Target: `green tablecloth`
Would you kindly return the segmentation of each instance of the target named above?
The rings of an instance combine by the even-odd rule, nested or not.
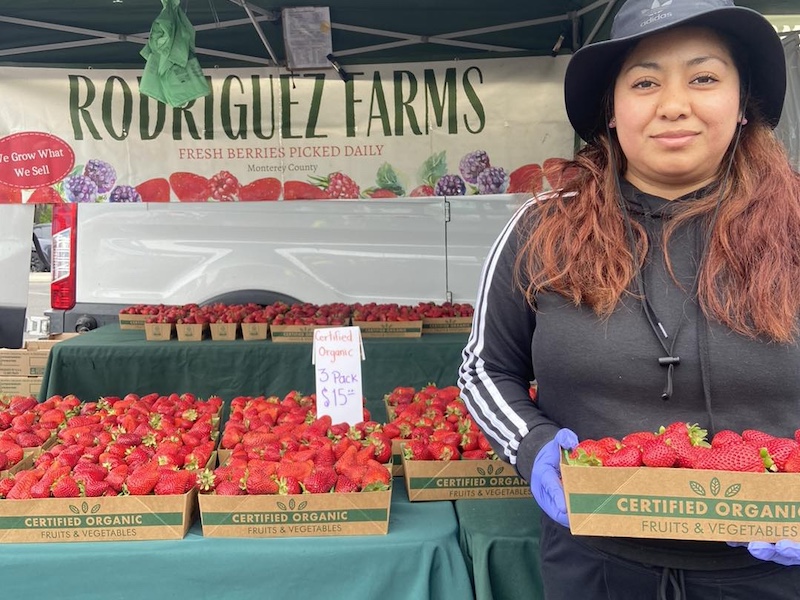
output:
[[[185,599],[234,600],[242,599],[281,600],[299,598],[414,600],[471,600],[473,595],[457,536],[457,523],[452,502],[409,503],[403,484],[394,487],[388,535],[380,536],[289,538],[271,539],[204,538],[198,521],[183,540],[119,542],[23,544],[1,545],[3,598],[62,598],[66,600],[181,600]]]
[[[74,394],[84,401],[92,401],[103,395],[190,392],[204,398],[214,393],[227,401],[238,395],[285,394],[294,389],[307,394],[316,391],[310,344],[276,343],[269,341],[250,341],[146,342],[143,331],[121,329],[114,323],[54,345],[49,356],[40,396],[44,398],[57,394]],[[462,351],[467,339],[466,334],[436,334],[413,339],[364,339],[365,359],[362,364],[362,389],[368,408],[376,420],[385,420],[383,396],[399,385],[421,387],[431,382],[441,386],[456,384]]]
[[[540,600],[543,596],[539,560],[539,543],[541,511],[533,499],[493,499],[489,500],[455,500],[456,513],[459,520],[460,544],[473,581],[476,600]]]

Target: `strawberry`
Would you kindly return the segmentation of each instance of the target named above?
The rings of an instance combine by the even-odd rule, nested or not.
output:
[[[651,431],[640,431],[631,433],[623,437],[620,441],[623,446],[635,446],[643,449],[648,443],[656,438],[656,434]]]
[[[742,432],[742,439],[746,442],[757,447],[765,447],[767,443],[775,437],[762,431],[753,429],[749,429]]]
[[[647,443],[642,448],[642,464],[648,467],[665,467],[663,468],[673,467],[677,459],[677,454],[673,448],[659,439],[654,439]]]
[[[302,486],[305,491],[311,493],[326,493],[331,491],[337,483],[337,475],[335,471],[332,467],[328,467],[320,466],[315,468],[302,482]]]
[[[159,474],[157,482],[153,488],[153,493],[157,495],[183,495],[186,491],[186,474],[189,471],[182,471],[170,469],[163,469]]]
[[[341,474],[337,478],[334,490],[335,493],[349,493],[356,492],[360,491],[360,487],[345,475]],[[2,484],[1,480],[0,484]]]
[[[364,491],[371,491],[386,490],[391,482],[392,476],[388,469],[384,466],[374,461],[368,466],[361,482],[361,486]]]
[[[642,465],[642,454],[638,447],[632,446],[623,446],[609,455],[610,456],[604,460],[603,465],[607,467],[637,467]]]
[[[490,458],[488,454],[485,450],[478,449],[473,450],[467,450],[461,453],[461,459],[466,460],[482,460]]]
[[[282,185],[280,180],[276,178],[260,178],[244,186],[239,189],[239,201],[257,201],[262,200],[269,201],[276,200],[281,197]]]
[[[700,459],[693,468],[730,471],[763,472],[769,466],[771,471],[775,469],[765,449],[760,450],[747,443],[731,444],[718,448],[713,448],[708,451],[705,457]]]
[[[786,462],[791,453],[799,446],[795,440],[787,438],[775,438],[768,440],[765,447],[770,457],[779,471],[784,471]]]
[[[227,480],[223,480],[216,484],[215,491],[217,495],[227,496],[238,495],[243,495],[245,492],[241,488],[237,481]]]
[[[278,493],[282,495],[293,495],[303,493],[299,481],[295,477],[290,476],[279,479],[279,489]]]
[[[78,480],[78,484],[80,488],[81,495],[87,497],[98,497],[106,495],[110,488],[109,483],[103,480],[99,481],[87,478],[82,480]]]
[[[316,186],[306,182],[289,180],[284,183],[283,194],[284,200],[323,199],[329,199],[330,197],[327,192]]]
[[[522,192],[534,195],[542,191],[543,185],[543,175],[541,166],[537,164],[528,164],[520,167],[511,172],[509,176],[509,184],[507,189],[507,193],[517,193]]]
[[[264,471],[254,470],[248,473],[245,483],[246,490],[248,494],[255,495],[278,494],[278,480],[272,475]]]
[[[392,445],[391,440],[382,433],[376,432],[372,432],[367,436],[366,443],[372,446],[374,459],[382,464],[387,463],[391,460],[392,452]]]
[[[714,448],[722,447],[731,443],[741,443],[743,440],[742,436],[737,432],[730,430],[721,430],[714,435],[711,442],[711,446]]]
[[[397,194],[391,190],[383,188],[376,188],[367,191],[366,194],[368,197],[376,199],[383,198],[396,198]]]
[[[28,204],[50,204],[63,203],[64,200],[60,194],[51,186],[44,187],[35,189],[27,201]]]
[[[205,177],[188,172],[175,172],[169,176],[169,182],[179,201],[184,202],[203,202],[207,201],[210,195],[209,182]]]
[[[143,182],[134,187],[141,197],[143,202],[170,202],[170,182],[164,178],[154,178]]]
[[[434,188],[429,185],[420,185],[415,188],[410,192],[409,197],[430,197],[435,195]]]
[[[130,495],[146,495],[151,493],[159,480],[160,476],[155,462],[151,462],[134,469],[129,472],[123,489]]]
[[[58,498],[65,498],[80,497],[80,489],[78,484],[72,476],[68,475],[64,475],[54,482],[51,488],[52,496]]]
[[[16,188],[11,187],[0,182],[0,204],[18,204],[22,202],[21,190]]]
[[[423,439],[415,439],[408,442],[403,445],[403,454],[407,460],[432,460],[432,456],[428,446],[428,442]]]
[[[784,462],[783,468],[784,472],[800,473],[800,446],[791,451]],[[2,495],[2,490],[0,490],[0,495]],[[0,481],[0,485],[4,482]]]
[[[284,461],[279,464],[276,474],[278,478],[288,478],[290,477],[297,480],[298,482],[304,480],[313,470],[314,466],[312,460],[297,462]]]

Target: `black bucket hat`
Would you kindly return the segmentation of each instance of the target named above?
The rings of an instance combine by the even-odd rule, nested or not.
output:
[[[750,65],[750,96],[756,99],[767,122],[774,128],[780,119],[786,88],[785,58],[780,38],[771,24],[759,13],[748,8],[735,6],[731,0],[627,0],[614,18],[609,40],[584,46],[575,53],[567,66],[564,89],[567,114],[572,125],[583,140],[591,141],[603,125],[603,98],[615,74],[610,71],[615,63],[637,42],[646,36],[681,25],[705,26],[734,38],[745,49]]]

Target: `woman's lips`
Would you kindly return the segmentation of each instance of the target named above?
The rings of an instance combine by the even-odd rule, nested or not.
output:
[[[670,148],[683,146],[692,142],[698,133],[686,130],[679,130],[661,133],[653,136],[653,138],[659,143]]]

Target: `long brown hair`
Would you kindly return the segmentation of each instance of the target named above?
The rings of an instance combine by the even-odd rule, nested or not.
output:
[[[777,342],[792,342],[797,332],[797,320],[800,315],[800,176],[792,170],[784,149],[769,127],[755,113],[743,129],[723,191],[717,185],[704,197],[681,203],[665,226],[664,248],[675,231],[688,222],[700,219],[708,229],[721,192],[722,199],[701,267],[698,283],[698,301],[705,315],[722,323],[739,334],[754,338],[763,336]],[[545,290],[558,293],[578,305],[590,306],[599,317],[607,317],[613,312],[623,294],[633,293],[631,286],[637,268],[642,268],[649,244],[644,229],[636,220],[631,220],[639,265],[635,264],[617,197],[617,175],[609,165],[625,163],[617,143],[600,134],[594,142],[583,148],[567,166],[576,174],[565,182],[560,191],[534,205],[520,225],[523,242],[517,260],[516,279],[534,308],[536,294]],[[731,149],[722,161],[723,169],[731,158]],[[667,267],[672,272],[667,253]],[[613,151],[614,163],[608,159]]]

